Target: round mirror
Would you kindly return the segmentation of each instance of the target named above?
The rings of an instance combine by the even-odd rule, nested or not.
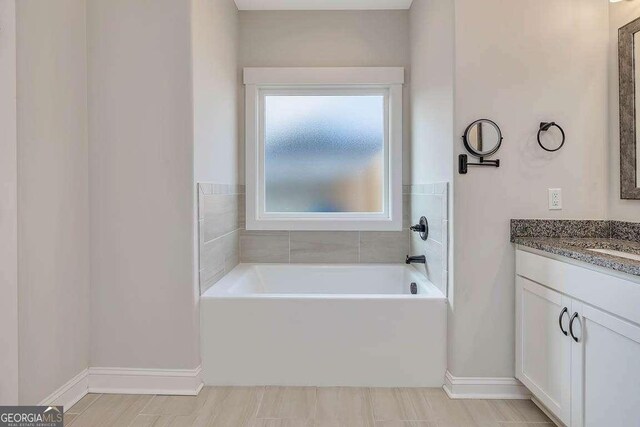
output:
[[[475,121],[468,126],[465,131],[463,137],[465,148],[473,155],[477,157],[486,157],[495,153],[500,147],[503,138],[500,129],[496,123],[487,119],[481,119]]]

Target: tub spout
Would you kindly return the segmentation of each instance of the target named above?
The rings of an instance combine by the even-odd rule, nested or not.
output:
[[[411,256],[407,255],[406,260],[406,264],[418,263],[425,264],[426,262],[426,258],[424,255],[416,256]]]

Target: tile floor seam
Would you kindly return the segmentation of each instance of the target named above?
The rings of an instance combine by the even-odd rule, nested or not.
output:
[[[148,414],[144,412],[151,403],[158,395],[153,394],[151,398],[144,406],[141,410],[140,409],[139,415],[159,415],[157,414]]]
[[[71,415],[76,415],[78,416],[83,413],[90,407],[99,399],[103,396],[102,392],[101,394],[98,394],[96,398],[82,411],[78,413],[70,412],[68,413]],[[88,393],[79,400],[81,400],[85,397],[93,393]],[[68,409],[72,409],[75,404],[70,408]],[[76,404],[78,403],[77,401]]]
[[[266,386],[262,386],[258,388],[262,389],[261,390],[259,400],[256,405],[255,411],[253,417],[254,420],[258,420],[257,416],[259,412],[261,406],[264,399],[264,397],[266,390]]]

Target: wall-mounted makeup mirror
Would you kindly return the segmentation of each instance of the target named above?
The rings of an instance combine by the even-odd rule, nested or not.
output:
[[[619,91],[620,113],[620,183],[622,199],[640,199],[640,134],[638,130],[640,126],[640,66],[635,66],[640,60],[640,17],[619,29],[618,49],[619,59]]]
[[[500,129],[496,123],[487,119],[481,119],[475,121],[468,126],[465,131],[463,136],[463,140],[465,147],[470,153],[476,157],[487,157],[495,153],[499,149],[503,139]]]
[[[500,163],[499,159],[495,160],[487,160],[486,158],[496,153],[500,147],[503,139],[501,131],[498,125],[490,119],[480,119],[473,122],[466,128],[462,137],[465,148],[472,156],[479,158],[479,162],[475,163],[468,162],[466,154],[459,154],[459,174],[466,174],[468,170],[468,166],[488,166],[499,167]]]

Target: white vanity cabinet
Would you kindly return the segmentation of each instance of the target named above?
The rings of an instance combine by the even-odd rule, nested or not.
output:
[[[535,396],[565,424],[569,423],[571,412],[570,400],[571,380],[571,342],[560,329],[560,318],[563,324],[564,332],[568,331],[568,318],[572,312],[570,298],[550,289],[518,276],[516,280],[516,343],[516,367],[517,377]]]
[[[576,340],[572,340],[571,368],[573,373],[571,392],[572,403],[571,426],[640,426],[640,326],[631,323],[584,303],[574,301],[571,308],[578,314],[579,324],[576,319],[575,332]]]
[[[594,270],[558,259],[552,259],[532,252],[517,250],[516,261],[516,376],[559,421],[570,427],[621,426],[640,427],[640,282]]]

